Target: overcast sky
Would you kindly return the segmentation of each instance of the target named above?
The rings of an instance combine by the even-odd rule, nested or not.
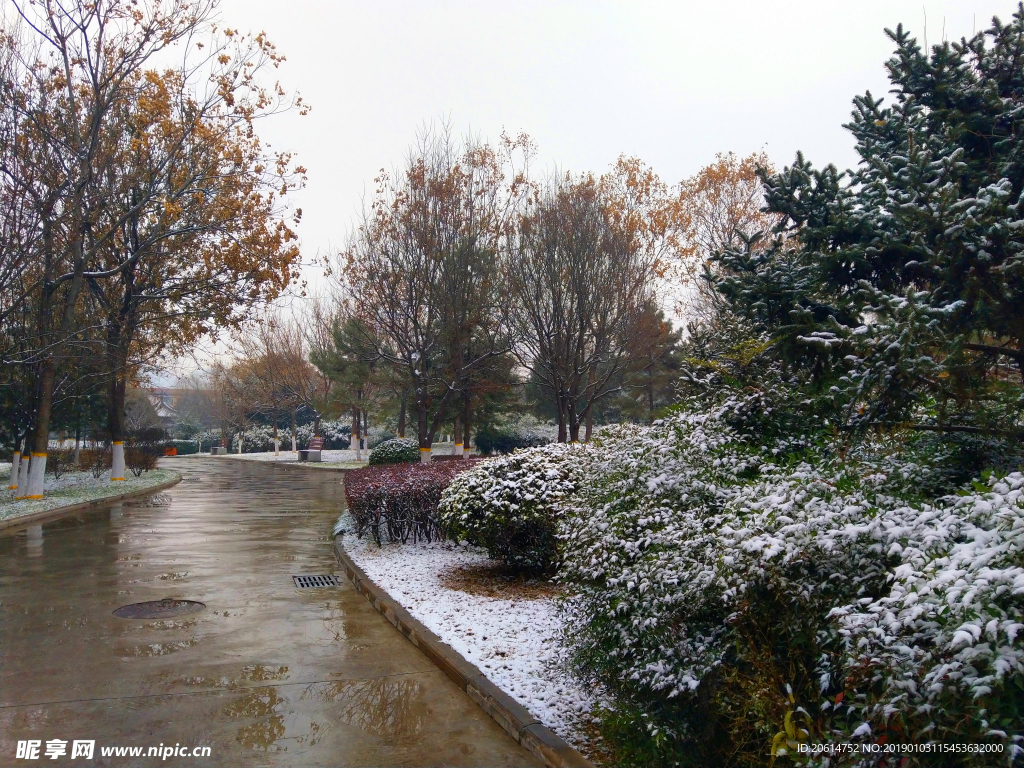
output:
[[[763,148],[777,164],[788,164],[799,149],[818,166],[832,162],[845,169],[856,162],[850,137],[840,126],[849,118],[852,96],[869,88],[877,96],[888,89],[883,66],[893,47],[883,30],[901,22],[921,38],[926,26],[929,43],[966,36],[987,27],[993,14],[1008,20],[1016,4],[1005,1],[808,0],[804,2],[712,0],[664,2],[472,2],[293,0],[223,0],[222,23],[246,31],[265,31],[288,60],[279,73],[284,85],[298,90],[314,106],[309,116],[283,115],[264,122],[260,132],[277,148],[294,150],[309,172],[309,183],[298,199],[305,214],[300,230],[305,260],[342,245],[378,170],[400,164],[419,126],[444,117],[459,135],[468,131],[495,140],[502,130],[528,132],[540,147],[537,167],[602,172],[622,153],[643,158],[667,182],[676,183],[712,161],[717,152],[751,153]]]

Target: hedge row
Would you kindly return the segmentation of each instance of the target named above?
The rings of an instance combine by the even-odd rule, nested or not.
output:
[[[424,540],[429,541],[444,538],[440,527],[437,509],[442,494],[456,475],[472,467],[479,459],[467,459],[457,461],[416,464],[408,463],[377,465],[347,472],[345,476],[346,494],[350,511],[356,523],[356,533],[360,538],[368,532],[379,546],[384,541],[402,542]]]

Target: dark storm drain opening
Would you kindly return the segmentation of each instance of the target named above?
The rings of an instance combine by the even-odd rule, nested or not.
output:
[[[113,614],[121,618],[140,619],[166,618],[194,613],[207,607],[203,602],[166,598],[161,600],[144,602],[126,605],[114,610]]]
[[[325,587],[338,586],[338,582],[336,576],[332,574],[330,575],[293,575],[293,579],[297,588],[304,588]]]

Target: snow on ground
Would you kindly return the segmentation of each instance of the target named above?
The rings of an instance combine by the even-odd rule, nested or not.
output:
[[[380,548],[369,538],[345,534],[342,540],[345,549],[367,576],[399,602],[417,619],[477,667],[497,685],[568,742],[578,747],[584,746],[576,728],[581,721],[588,719],[595,698],[566,676],[558,636],[561,625],[555,599],[496,599],[448,589],[441,584],[438,575],[452,568],[489,562],[484,550],[473,547],[461,547],[448,542],[409,544],[386,544]],[[354,530],[354,522],[346,511],[339,520],[337,529]]]
[[[14,501],[14,490],[9,490],[11,464],[0,465],[0,521],[27,514],[100,499],[106,496],[115,496],[142,490],[172,480],[177,473],[166,470],[154,470],[137,477],[131,475],[123,482],[111,483],[109,470],[96,479],[90,472],[67,472],[57,479],[50,475],[45,475],[43,499]]]

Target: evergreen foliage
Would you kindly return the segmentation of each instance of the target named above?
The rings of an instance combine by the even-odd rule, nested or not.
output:
[[[1024,5],[1007,26],[995,20],[990,30],[958,43],[942,43],[926,53],[902,27],[888,33],[897,47],[887,66],[894,96],[890,106],[868,92],[856,98],[850,129],[861,159],[855,171],[840,173],[832,165],[818,171],[802,157],[778,174],[763,173],[768,210],[783,217],[772,233],[747,237],[746,247],[719,254],[721,272],[712,278],[734,312],[749,324],[755,335],[770,340],[784,371],[842,427],[890,426],[909,422],[921,429],[1015,438],[1024,432],[1024,93]]]
[[[419,446],[416,440],[409,438],[395,438],[382,442],[370,451],[369,460],[369,465],[375,465],[419,461]]]

